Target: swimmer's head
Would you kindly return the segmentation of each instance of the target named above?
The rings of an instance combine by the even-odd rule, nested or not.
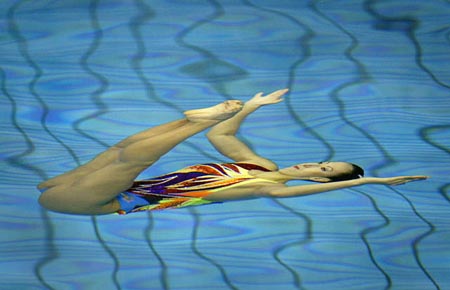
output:
[[[360,178],[364,176],[364,170],[359,166],[352,163],[344,162],[321,162],[317,163],[303,163],[279,170],[281,174],[291,177],[294,179],[308,180],[318,182],[332,182],[348,180]]]
[[[351,166],[351,170],[347,172],[342,172],[330,178],[332,182],[349,180],[356,179],[364,177],[364,169],[359,166],[355,164],[351,163],[346,163]]]

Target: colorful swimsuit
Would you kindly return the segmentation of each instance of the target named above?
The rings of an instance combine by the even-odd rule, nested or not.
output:
[[[216,192],[245,184],[253,183],[262,181],[276,183],[273,181],[254,177],[248,173],[253,170],[270,171],[258,165],[243,163],[230,163],[220,164],[212,163],[196,165],[184,168],[175,172],[149,179],[134,182],[131,188],[120,194],[117,198],[122,208],[116,213],[125,214],[135,212],[175,208],[212,203],[212,201],[202,199],[215,191]]]

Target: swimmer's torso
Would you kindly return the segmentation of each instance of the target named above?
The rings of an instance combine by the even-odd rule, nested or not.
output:
[[[142,211],[166,209],[171,208],[178,208],[187,206],[205,204],[218,201],[215,197],[217,192],[227,191],[230,195],[229,199],[233,199],[233,195],[238,196],[240,191],[254,190],[254,185],[258,183],[277,183],[273,181],[256,177],[250,174],[250,170],[266,171],[270,170],[257,165],[245,163],[227,163],[223,164],[209,163],[190,166],[174,172],[153,178],[134,182],[131,188],[119,195],[118,200],[122,208],[117,212],[120,214]],[[210,200],[207,196],[211,196]]]

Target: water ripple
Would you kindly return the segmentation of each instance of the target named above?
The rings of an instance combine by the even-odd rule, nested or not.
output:
[[[278,200],[273,201],[280,207],[300,218],[306,225],[305,227],[306,229],[304,234],[305,238],[301,240],[294,242],[288,243],[275,249],[273,255],[276,261],[288,270],[291,274],[293,278],[293,282],[297,289],[303,289],[301,282],[301,276],[295,269],[291,267],[281,259],[280,255],[283,251],[287,250],[292,247],[297,246],[301,246],[306,244],[312,242],[313,238],[313,222],[311,218],[307,215],[294,210],[286,205],[282,203]]]
[[[203,59],[183,66],[179,70],[186,74],[199,79],[207,83],[226,99],[233,99],[227,92],[226,85],[231,81],[240,80],[247,77],[247,71],[238,66],[217,57],[210,51],[206,49],[187,42],[186,39],[190,33],[199,28],[200,26],[205,25],[224,15],[224,10],[220,3],[214,0],[208,0],[208,2],[214,10],[211,14],[195,22],[190,26],[186,28],[177,35],[176,35],[175,40],[179,46],[192,50],[200,54]]]
[[[134,4],[138,12],[129,22],[129,29],[136,45],[136,51],[130,59],[130,65],[141,83],[144,87],[146,95],[149,99],[160,103],[167,107],[175,109],[179,111],[181,110],[171,102],[159,98],[155,91],[155,89],[153,85],[142,69],[142,64],[147,54],[146,46],[142,36],[141,27],[154,18],[156,15],[152,8],[141,0],[135,0]],[[166,263],[156,249],[152,241],[151,235],[153,230],[153,218],[151,213],[148,213],[147,225],[143,232],[148,246],[153,255],[155,256],[160,265],[160,282],[164,290],[165,289],[169,289],[168,278],[167,279],[168,271]]]
[[[345,103],[339,98],[340,92],[349,87],[365,83],[371,79],[364,66],[364,65],[353,56],[353,52],[359,45],[358,41],[354,35],[353,35],[338,23],[317,8],[316,3],[318,1],[314,1],[310,4],[315,12],[332,23],[338,29],[351,39],[351,43],[344,52],[345,57],[356,66],[356,77],[349,81],[340,85],[332,90],[330,94],[331,99],[338,105],[340,118],[349,126],[365,137],[372,144],[376,147],[383,157],[384,161],[371,171],[376,177],[376,171],[384,167],[388,167],[394,163],[394,160],[379,142],[371,135],[351,121],[347,118],[346,113]],[[371,261],[374,265],[383,275],[387,284],[385,289],[389,289],[392,285],[391,277],[388,274],[379,264],[376,260],[375,255],[372,250],[369,242],[366,236],[371,233],[382,229],[390,225],[389,219],[381,211],[376,205],[375,200],[364,193],[370,200],[375,211],[378,213],[385,219],[385,223],[380,225],[367,228],[360,233],[362,239],[368,250],[368,253]]]
[[[31,172],[35,175],[40,177],[43,180],[47,179],[48,177],[44,170],[34,165],[23,161],[23,158],[33,153],[35,149],[35,147],[32,141],[26,132],[19,123],[16,114],[18,109],[17,104],[13,96],[9,92],[7,88],[7,81],[4,70],[0,66],[0,85],[2,94],[8,99],[11,105],[11,114],[10,119],[15,130],[18,131],[25,141],[26,146],[26,150],[19,154],[6,157],[5,161],[13,167],[18,167]],[[42,273],[43,269],[47,265],[55,260],[59,258],[59,253],[54,243],[54,230],[53,225],[47,211],[42,208],[41,207],[40,212],[41,219],[43,223],[43,229],[44,235],[46,256],[38,259],[34,266],[34,274],[42,285],[48,289],[54,289],[47,282]],[[12,21],[14,16],[14,9],[9,16],[9,20]]]
[[[430,76],[433,81],[439,85],[446,88],[450,88],[450,86],[444,83],[437,78],[431,70],[427,68],[423,62],[423,54],[421,45],[417,39],[415,31],[416,31],[420,24],[419,20],[411,16],[393,17],[389,17],[381,14],[375,9],[375,5],[377,5],[378,0],[368,0],[364,2],[364,7],[367,12],[375,18],[377,22],[374,23],[375,28],[381,30],[394,31],[398,30],[404,32],[413,44],[415,48],[415,59],[417,66]],[[423,265],[420,259],[418,246],[420,242],[431,235],[435,232],[435,227],[418,212],[411,201],[405,196],[398,191],[394,190],[397,194],[401,195],[404,199],[411,207],[415,215],[424,223],[428,226],[429,230],[420,235],[413,240],[412,245],[415,259],[422,271],[438,290],[439,286]]]
[[[108,112],[108,107],[105,102],[102,101],[101,96],[107,90],[109,83],[106,77],[92,69],[89,64],[90,59],[98,49],[101,43],[103,35],[102,29],[99,23],[98,16],[99,0],[91,0],[88,7],[90,25],[94,31],[91,43],[87,51],[82,56],[79,62],[81,67],[87,74],[92,76],[99,84],[98,88],[90,94],[90,100],[96,106],[96,111],[73,122],[72,125],[73,130],[77,132],[81,135],[105,147],[110,147],[107,143],[100,139],[87,133],[80,128],[82,124],[90,120],[95,119]],[[120,261],[104,240],[100,231],[96,217],[90,217],[96,238],[101,246],[113,261],[113,269],[111,273],[111,279],[116,288],[117,289],[121,289],[118,279],[118,274],[120,267]],[[73,155],[73,158],[79,166],[80,163],[77,157]]]
[[[199,257],[215,267],[219,271],[221,275],[222,279],[229,288],[234,290],[238,289],[231,281],[224,267],[217,262],[213,259],[208,257],[199,250],[197,244],[199,234],[198,234],[200,227],[201,220],[199,215],[194,208],[189,208],[190,213],[194,218],[194,225],[191,238],[191,247],[193,252]]]
[[[432,135],[437,133],[438,135],[448,136],[448,132],[450,131],[450,125],[435,125],[421,128],[419,132],[421,139],[437,149],[442,151],[448,155],[450,153],[450,149],[446,146],[440,142],[433,140]],[[427,270],[423,264],[420,258],[420,253],[419,249],[420,243],[431,235],[436,231],[436,227],[431,223],[421,216],[420,216],[423,221],[428,224],[429,230],[418,237],[413,241],[414,254],[421,268],[427,277],[433,284],[437,288],[435,289],[440,289],[440,287],[429,272]],[[446,201],[450,203],[450,198],[447,194],[447,192],[450,187],[450,183],[445,183],[438,189],[441,195]],[[414,206],[411,204],[412,208]]]
[[[99,23],[97,12],[99,4],[99,0],[91,0],[88,7],[90,24],[94,32],[92,35],[92,41],[87,51],[82,56],[79,61],[82,68],[86,73],[94,78],[98,83],[98,87],[90,95],[91,102],[97,107],[95,112],[73,122],[72,126],[74,130],[83,136],[105,147],[109,147],[109,145],[102,140],[85,132],[80,128],[82,124],[90,120],[95,119],[108,112],[108,107],[106,103],[102,101],[101,96],[107,89],[109,84],[107,78],[92,69],[89,64],[89,60],[98,49],[102,41],[103,33]],[[76,159],[78,165],[81,163]]]
[[[183,112],[181,108],[175,104],[158,96],[153,85],[142,69],[142,63],[146,58],[148,52],[142,35],[141,28],[144,25],[150,20],[152,20],[156,15],[153,9],[143,1],[139,0],[135,0],[134,3],[138,14],[129,21],[129,29],[136,45],[137,49],[133,56],[131,57],[130,64],[136,75],[144,87],[147,97],[151,100],[153,100],[167,107],[172,108],[179,112]]]
[[[300,28],[300,30],[305,32],[299,37],[298,42],[303,52],[301,56],[290,65],[289,70],[289,75],[286,87],[292,89],[296,81],[297,70],[311,57],[310,41],[316,36],[313,29],[300,21],[293,16],[286,13],[256,5],[248,0],[240,0],[246,5],[265,12],[273,14],[288,20],[296,26]],[[323,160],[330,160],[334,154],[334,149],[325,138],[315,131],[312,127],[307,125],[300,115],[296,111],[292,103],[291,93],[285,94],[285,103],[287,107],[289,115],[293,118],[303,131],[319,141],[327,152]]]
[[[147,49],[140,29],[146,22],[154,18],[156,14],[151,8],[143,2],[136,0],[135,5],[139,13],[129,22],[129,28],[137,46],[137,51],[131,59],[131,65],[138,78],[145,87],[146,95],[151,99],[167,107],[172,108],[179,112],[183,111],[179,106],[174,103],[159,97],[158,96],[153,85],[143,71],[142,66],[142,62],[146,59]],[[149,213],[148,225],[145,230],[145,235],[148,246],[157,259],[161,266],[160,280],[164,289],[169,289],[168,274],[168,269],[166,263],[162,257],[157,251],[151,239],[151,233],[153,229],[152,215]],[[201,153],[203,153],[200,148],[187,141],[184,144]],[[206,257],[197,250],[193,248],[195,254],[202,259]],[[194,239],[191,243],[195,243]]]
[[[375,257],[375,255],[369,242],[367,236],[376,231],[384,229],[390,225],[390,220],[381,210],[377,205],[376,200],[368,194],[358,190],[353,190],[358,192],[366,197],[371,203],[372,207],[378,214],[378,215],[382,217],[385,222],[381,224],[376,226],[366,228],[360,232],[361,239],[362,239],[367,249],[368,254],[371,260],[374,265],[383,275],[385,279],[386,283],[385,289],[390,289],[392,286],[392,279],[388,273],[380,266]]]
[[[411,244],[412,245],[414,257],[418,265],[422,271],[437,289],[440,289],[440,287],[426,268],[421,260],[420,255],[420,251],[419,246],[422,241],[432,235],[436,231],[436,227],[430,222],[426,219],[418,211],[414,205],[404,194],[397,190],[393,188],[390,189],[395,192],[403,198],[407,203],[410,207],[414,213],[423,223],[427,225],[428,230],[424,232],[413,240]]]
[[[16,40],[20,55],[34,72],[33,78],[28,85],[28,89],[31,94],[38,103],[42,109],[42,114],[40,120],[41,125],[46,133],[51,136],[54,140],[67,150],[70,154],[74,154],[72,150],[52,133],[46,125],[46,121],[49,111],[48,107],[41,97],[36,91],[36,85],[43,73],[41,69],[30,56],[27,40],[22,34],[16,19],[16,14],[20,7],[28,1],[18,1],[7,10],[8,32],[12,38]],[[12,157],[7,158],[7,162],[14,166],[18,166],[25,169],[33,172],[43,180],[47,179],[46,173],[38,167],[28,163],[22,159],[27,156],[32,154],[35,150],[35,146],[23,128],[19,124],[16,117],[17,106],[13,98],[6,89],[6,78],[3,70],[1,70],[2,86],[2,91],[11,103],[13,111],[11,118],[12,123],[17,131],[23,136],[27,145],[27,149],[22,153]],[[38,260],[34,266],[34,273],[39,282],[45,287],[49,289],[54,289],[46,280],[42,273],[44,268],[59,257],[59,253],[54,243],[54,229],[50,218],[47,211],[41,208],[40,213],[43,222],[45,237],[45,248],[46,256]]]
[[[152,234],[154,227],[154,220],[153,216],[151,212],[148,212],[147,215],[148,219],[146,228],[144,230],[144,236],[148,246],[153,254],[157,259],[161,267],[160,272],[160,281],[163,288],[164,289],[170,289],[169,287],[168,272],[168,268],[164,260],[158,252],[155,247],[152,240]]]
[[[241,0],[244,4],[258,10],[266,12],[286,19],[305,32],[299,39],[299,43],[304,53],[295,61],[289,66],[289,76],[286,88],[292,89],[295,82],[298,68],[307,61],[311,54],[309,43],[314,37],[315,35],[311,28],[287,13],[281,12],[274,9],[270,9],[260,6],[254,4],[250,1],[246,0]],[[273,252],[273,258],[291,274],[293,279],[293,283],[298,289],[302,289],[301,280],[301,276],[295,269],[291,267],[280,258],[280,254],[290,248],[309,243],[312,239],[312,220],[307,215],[297,212],[284,204],[280,201],[275,201],[277,205],[300,218],[307,226],[307,229],[303,239],[295,242],[288,243],[277,248]],[[289,113],[300,127],[307,133],[312,136],[325,146],[329,156],[324,159],[327,160],[334,154],[334,150],[330,144],[319,134],[315,130],[308,126],[296,112],[291,101],[289,92],[284,98]]]
[[[193,86],[207,92],[202,86],[210,86],[224,98],[229,100],[228,85],[246,83],[250,73],[242,63],[258,60],[253,54],[256,44],[270,47],[260,55],[268,56],[251,75],[257,84],[287,80],[287,88],[297,86],[298,70],[307,71],[311,82],[301,86],[304,94],[318,94],[333,85],[329,98],[307,99],[298,104],[291,94],[286,99],[286,108],[255,117],[256,121],[241,132],[262,142],[261,149],[290,161],[292,153],[279,147],[290,147],[295,138],[308,135],[321,144],[312,147],[307,139],[304,147],[308,159],[324,153],[326,160],[334,158],[337,153],[353,157],[352,147],[357,146],[365,161],[376,164],[371,173],[377,174],[388,166],[391,171],[416,172],[421,169],[446,171],[442,161],[450,152],[446,142],[450,127],[443,103],[419,96],[411,104],[406,99],[372,96],[369,89],[392,90],[400,81],[424,91],[448,89],[438,62],[425,62],[438,56],[425,54],[430,44],[450,44],[448,25],[426,30],[433,25],[409,12],[420,11],[422,2],[405,11],[392,10],[393,16],[386,15],[393,4],[386,1],[366,0],[363,6],[381,35],[403,32],[411,46],[411,67],[419,68],[419,74],[403,77],[400,72],[385,70],[383,84],[372,85],[366,66],[356,55],[365,49],[358,35],[362,30],[349,31],[346,21],[367,21],[364,11],[334,16],[332,7],[324,5],[319,9],[319,0],[304,1],[293,8],[280,4],[244,0],[227,2],[212,0],[196,3],[184,20],[199,17],[186,27],[175,21],[163,19],[167,10],[184,1],[169,2],[136,0],[126,7],[119,0],[108,3],[92,0],[69,4],[56,1],[18,1],[0,4],[6,13],[8,35],[1,42],[18,50],[3,57],[6,61],[0,68],[0,89],[9,111],[0,129],[9,132],[1,156],[9,167],[0,168],[5,183],[0,187],[10,190],[21,176],[24,186],[48,177],[45,168],[57,172],[67,168],[73,161],[61,155],[52,156],[51,152],[63,147],[77,164],[92,153],[82,140],[75,140],[63,126],[75,119],[73,130],[96,144],[109,146],[105,141],[116,137],[112,124],[145,126],[139,117],[133,116],[133,121],[122,121],[120,117],[130,113],[127,108],[112,112],[109,106],[124,105],[118,94],[110,98],[106,93],[117,77],[122,91],[130,89],[130,83],[145,90],[146,100],[158,116],[167,108],[182,112],[180,97],[173,94],[186,89],[173,88],[165,97],[159,97],[155,86],[160,83]],[[351,200],[316,197],[296,203],[288,200],[265,201],[260,211],[257,203],[231,206],[228,214],[211,207],[180,210],[182,218],[176,213],[148,213],[148,219],[134,225],[133,232],[126,225],[127,217],[122,218],[120,227],[112,226],[109,238],[95,216],[89,220],[97,240],[89,241],[86,236],[68,235],[44,209],[40,212],[44,242],[11,238],[5,245],[12,250],[4,257],[11,260],[15,254],[24,253],[15,263],[23,263],[30,256],[34,262],[34,275],[43,288],[53,289],[60,285],[82,287],[81,282],[68,282],[67,277],[58,281],[50,279],[59,274],[71,275],[61,266],[74,262],[73,270],[81,280],[90,275],[85,271],[99,266],[106,275],[99,283],[113,283],[117,289],[130,287],[141,288],[148,274],[163,289],[176,288],[184,282],[196,283],[195,278],[208,276],[211,282],[232,289],[251,284],[267,287],[281,287],[278,283],[293,288],[322,287],[322,282],[359,287],[372,278],[380,288],[396,288],[398,279],[409,280],[402,275],[416,271],[420,283],[440,289],[438,282],[444,269],[426,251],[447,250],[442,244],[429,249],[430,242],[440,242],[438,236],[447,234],[447,223],[432,206],[444,199],[444,209],[450,203],[449,184],[445,180],[437,186],[442,198],[421,197],[424,203],[395,190],[371,194],[357,190]],[[85,5],[89,5],[89,23],[74,22],[49,34],[44,27],[27,27],[30,14],[42,16],[49,9],[62,18],[59,8],[70,8],[70,17],[79,17],[87,11]],[[201,156],[208,160],[218,160],[216,153],[199,143],[184,142],[191,150],[180,149],[150,171],[166,170],[183,162],[197,162]],[[7,229],[29,231],[34,223],[17,223],[9,218],[23,219],[18,213],[10,214],[22,203],[35,203],[34,197],[21,198],[10,191],[5,196],[8,218],[4,225]],[[255,24],[257,37],[248,39],[241,34],[224,48],[212,52],[209,45],[222,45],[227,39],[215,42],[215,38],[228,34],[215,28],[231,29],[232,33],[246,29]],[[417,156],[405,149],[401,138],[413,143],[417,130],[421,139],[413,145],[424,155],[441,163],[430,169],[429,164],[417,163]],[[269,34],[277,33],[276,29],[265,30],[266,19],[275,23],[288,22],[287,28],[295,28],[275,46]],[[121,54],[130,66],[111,65],[110,78],[99,70],[118,48],[130,49]],[[106,16],[100,21],[112,21],[110,27],[100,26],[99,13],[112,7],[130,17],[128,22],[120,23]],[[329,231],[330,217],[340,216],[351,207],[343,218],[349,219],[349,233]],[[95,118],[105,122],[106,131],[97,136],[80,127]],[[107,257],[91,258],[95,247],[90,246],[79,256],[78,247],[85,242],[101,246]],[[60,90],[67,90],[67,97],[89,96],[89,100],[80,99],[79,108],[61,101]],[[82,40],[89,40],[89,46],[74,67],[67,58],[85,50]],[[305,117],[296,106],[310,101],[316,104],[307,107],[313,117]],[[357,90],[365,94],[348,102],[343,93]],[[154,257],[151,268],[142,267],[142,254]],[[321,33],[337,32],[322,48]],[[331,31],[315,27],[312,20],[332,25]],[[178,43],[162,53],[155,51],[161,45],[167,47],[166,41]],[[118,47],[102,41],[111,32]],[[293,224],[277,232],[277,225],[291,219]],[[285,124],[286,109],[295,122],[293,126]],[[50,59],[43,49],[52,44],[51,55],[59,60]],[[381,249],[392,245],[399,248],[385,254]],[[37,144],[45,144],[45,152],[37,155]],[[313,78],[327,76],[338,78],[319,82]],[[394,227],[397,221],[411,223],[403,228]],[[370,49],[390,49],[377,42]],[[339,46],[338,51],[330,52],[326,44]],[[163,38],[160,43],[154,43],[147,33],[156,38]],[[273,120],[273,132],[263,122]],[[394,56],[410,57],[399,49]],[[381,112],[384,102],[389,102],[389,110]],[[398,165],[392,156],[408,161]],[[422,37],[439,38],[428,44]],[[128,26],[127,40],[120,38]],[[59,102],[62,107],[54,108],[47,105]],[[234,57],[240,50],[249,55]],[[188,77],[180,81],[179,71]],[[276,131],[281,125],[284,129],[283,135]],[[45,248],[36,253],[34,245]],[[113,248],[113,239],[118,239],[117,248]],[[348,147],[348,139],[358,136]],[[77,156],[73,148],[83,148]],[[145,252],[135,248],[140,242]],[[383,199],[393,203],[381,206]],[[186,274],[180,282],[178,273]],[[153,10],[148,3],[162,9]],[[49,274],[54,267],[60,272]],[[82,267],[87,260],[92,266]],[[220,57],[220,52],[232,57]],[[199,103],[207,97],[198,97]],[[73,221],[75,217],[60,220]],[[187,101],[190,106],[196,99]]]
[[[374,27],[376,29],[390,31],[400,31],[404,32],[414,46],[415,50],[415,61],[418,67],[422,69],[434,82],[440,86],[450,89],[450,85],[445,83],[436,77],[436,75],[424,64],[423,59],[423,52],[422,47],[419,41],[416,36],[416,31],[421,24],[420,20],[411,16],[405,16],[389,17],[381,14],[375,7],[380,0],[366,0],[364,3],[364,7],[367,12],[375,18]]]

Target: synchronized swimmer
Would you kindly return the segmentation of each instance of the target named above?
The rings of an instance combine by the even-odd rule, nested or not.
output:
[[[143,211],[182,207],[235,200],[253,199],[261,197],[280,198],[301,196],[369,184],[397,185],[428,178],[424,176],[400,176],[383,178],[373,177],[364,177],[364,170],[357,165],[345,162],[330,162],[304,163],[281,169],[272,161],[258,155],[235,136],[241,124],[247,116],[262,106],[279,103],[288,90],[284,89],[265,95],[258,93],[245,103],[237,100],[226,101],[210,108],[186,111],[185,118],[150,128],[127,138],[98,155],[88,163],[39,184],[38,188],[42,193],[39,199],[40,204],[46,209],[62,213],[88,215],[96,215],[116,213],[122,214]],[[194,165],[154,178],[135,181],[136,177],[182,141],[210,127],[207,138],[220,153],[234,161],[222,164],[216,163]],[[316,182],[312,184],[288,186],[284,183],[292,180],[304,180]]]

